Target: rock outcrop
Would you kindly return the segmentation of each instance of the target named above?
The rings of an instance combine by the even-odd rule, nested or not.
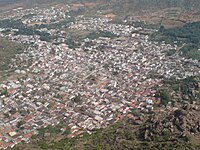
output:
[[[149,117],[150,118],[146,120],[145,127],[142,127],[141,132],[142,130],[143,136],[142,136],[145,140],[152,141],[161,141],[159,142],[165,141],[169,141],[174,140],[177,138],[184,138],[189,135],[192,134],[200,134],[200,116],[199,114],[200,110],[198,105],[192,104],[187,104],[179,108],[174,111],[168,112],[166,111],[162,113],[153,115]]]

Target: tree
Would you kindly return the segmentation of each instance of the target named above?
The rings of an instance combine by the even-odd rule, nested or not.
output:
[[[173,99],[172,98],[170,94],[167,90],[161,90],[160,92],[161,104],[165,105],[169,104],[167,103],[169,102]]]
[[[17,128],[21,128],[25,123],[26,122],[22,120],[18,122],[16,126]]]
[[[165,30],[164,26],[161,26],[159,30],[160,33],[161,31],[161,33],[165,31]]]
[[[2,95],[8,96],[8,92],[6,88],[1,90],[0,91],[0,96],[4,96]]]

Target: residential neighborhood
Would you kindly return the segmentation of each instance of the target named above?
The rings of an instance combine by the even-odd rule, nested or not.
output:
[[[4,81],[0,83],[0,89],[6,93],[0,95],[0,149],[6,149],[12,147],[21,142],[30,142],[32,136],[37,134],[38,129],[57,125],[63,121],[71,130],[68,139],[86,132],[91,134],[94,129],[104,128],[126,116],[133,117],[130,112],[135,109],[145,112],[149,112],[154,109],[154,104],[159,102],[159,98],[155,97],[156,91],[156,87],[162,86],[162,80],[165,78],[172,78],[181,79],[200,74],[200,63],[196,60],[188,59],[183,57],[176,53],[168,57],[167,52],[173,49],[178,51],[179,47],[176,45],[171,45],[164,42],[161,43],[150,40],[149,34],[143,34],[139,31],[149,30],[144,28],[131,25],[113,23],[111,18],[101,17],[97,18],[81,16],[77,16],[73,21],[63,26],[68,29],[78,31],[100,32],[112,33],[112,37],[103,36],[94,39],[86,38],[79,42],[77,47],[71,48],[66,42],[67,31],[58,28],[52,29],[47,26],[35,30],[47,33],[51,36],[59,36],[52,41],[41,40],[41,36],[36,33],[32,35],[14,34],[20,29],[12,28],[1,28],[0,36],[5,37],[10,40],[27,45],[23,53],[17,54],[10,65],[10,69],[13,70],[17,78]],[[21,19],[23,25],[33,27],[40,25],[55,24],[71,18],[70,13],[72,10],[71,6],[57,6],[49,8],[15,9],[14,14],[1,19]],[[5,34],[5,30],[9,30],[10,34]]]

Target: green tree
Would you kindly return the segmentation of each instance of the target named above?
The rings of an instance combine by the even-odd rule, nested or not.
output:
[[[169,104],[167,103],[170,102],[172,99],[171,94],[166,90],[161,90],[160,92],[161,104],[165,105]]]

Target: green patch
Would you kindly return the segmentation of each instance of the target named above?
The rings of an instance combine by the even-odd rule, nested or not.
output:
[[[144,22],[140,21],[141,22],[137,21],[132,23],[134,24],[135,27],[140,27],[150,29],[159,29],[160,28],[160,24],[148,24]]]
[[[111,38],[116,36],[116,35],[110,32],[106,31],[100,31],[98,32],[93,32],[89,34],[86,38],[92,39],[96,39],[100,37],[106,37]]]
[[[168,131],[166,134],[167,136],[165,137],[157,135],[154,139],[154,141],[149,141],[142,139],[138,138],[138,135],[143,134],[140,130],[130,123],[129,123],[124,120],[119,122],[118,122],[104,129],[95,131],[95,133],[91,135],[87,134],[84,134],[83,137],[76,137],[72,139],[63,139],[59,141],[55,142],[53,141],[49,143],[45,141],[42,141],[34,142],[34,144],[36,148],[34,149],[55,149],[66,150],[64,149],[71,150],[86,150],[90,149],[95,150],[103,150],[101,149],[109,150],[113,150],[118,149],[122,150],[135,149],[142,150],[147,149],[151,150],[158,149],[162,150],[175,149],[196,149],[197,147],[198,146],[183,140],[173,137],[176,139],[172,140],[169,140],[168,135]]]
[[[171,101],[172,101],[172,98],[169,91],[165,90],[160,90],[160,94],[159,92],[161,100],[161,104],[166,105]]]
[[[174,49],[169,49],[171,50],[167,51],[166,55],[169,56],[171,56],[176,53],[176,50]]]
[[[159,90],[159,96],[161,99],[161,103],[165,105],[169,102],[170,102],[174,101],[174,97],[170,95],[172,94],[170,93],[176,92],[174,93],[179,93],[179,97],[176,97],[182,101],[182,102],[186,101],[190,101],[188,102],[194,101],[198,101],[200,97],[199,89],[200,89],[199,85],[200,79],[200,77],[188,77],[185,79],[178,80],[174,79],[166,79],[164,80],[164,84]]]
[[[137,109],[132,109],[130,113],[136,117],[140,117],[141,115],[140,111],[139,113]]]
[[[61,134],[62,133],[61,128],[62,130],[63,126],[62,124],[58,124],[60,125],[52,126],[50,125],[45,128],[38,129],[38,135],[36,136],[40,137],[44,137],[46,133],[51,134],[49,135],[57,134]],[[65,131],[66,134],[69,133],[69,129]]]
[[[191,58],[196,60],[200,60],[200,22],[195,22],[193,23],[189,23],[183,26],[184,27],[179,27],[170,29],[166,29],[162,26],[163,27],[160,27],[159,31],[153,34],[152,34],[151,38],[154,40],[159,41],[165,41],[165,42],[173,45],[176,44],[179,46],[183,46],[181,49],[182,54],[187,58]]]
[[[0,65],[1,63],[0,67],[0,71],[7,70],[9,69],[9,65],[11,61],[11,59],[15,57],[15,55],[20,53],[23,52],[23,51],[25,47],[21,44],[9,41],[4,39],[0,39]]]

